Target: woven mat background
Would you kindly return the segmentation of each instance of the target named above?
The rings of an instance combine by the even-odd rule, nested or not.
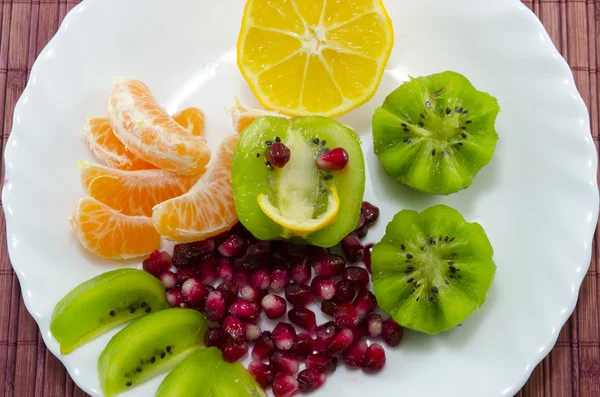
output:
[[[12,270],[7,252],[4,212],[0,211],[0,374],[6,374],[0,381],[0,395],[14,397],[41,397],[86,396],[72,381],[61,364],[45,347],[36,325],[23,304],[18,281]],[[597,248],[600,240],[596,235],[591,268],[583,283],[577,308],[561,332],[556,346],[548,357],[538,366],[518,397],[600,397],[600,290],[599,286],[600,254]],[[0,130],[3,149],[11,129],[13,109],[26,84],[29,72],[36,57],[53,35],[67,12],[80,1],[74,0],[0,0]],[[598,145],[600,103],[599,102],[600,82],[598,75],[600,64],[600,0],[524,0],[525,4],[539,16],[559,49],[571,66],[579,89],[590,110],[594,141]]]

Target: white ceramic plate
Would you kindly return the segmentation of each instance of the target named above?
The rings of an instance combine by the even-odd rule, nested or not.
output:
[[[485,397],[515,394],[555,342],[561,328],[574,308],[580,285],[590,262],[591,240],[598,213],[597,158],[588,123],[588,113],[576,89],[569,69],[532,13],[517,0],[387,0],[386,4],[395,25],[396,44],[379,92],[372,101],[340,119],[362,134],[368,169],[367,199],[382,207],[382,219],[369,238],[375,241],[383,235],[385,224],[402,208],[420,209],[441,202],[459,209],[467,219],[483,224],[494,247],[498,273],[486,305],[455,330],[433,337],[409,332],[398,351],[388,352],[388,364],[381,375],[372,377],[340,368],[314,396],[340,395],[347,396],[381,395]],[[145,80],[169,111],[197,105],[208,114],[207,132],[212,145],[231,128],[224,108],[231,105],[235,94],[248,104],[256,104],[235,64],[235,47],[244,0],[86,0],[69,14],[60,29],[34,65],[28,85],[16,108],[13,128],[6,150],[6,181],[3,191],[10,256],[22,286],[26,306],[37,322],[48,348],[61,359],[78,386],[94,396],[100,396],[95,360],[114,331],[64,357],[48,329],[54,304],[74,286],[117,265],[88,256],[69,233],[67,219],[81,194],[77,159],[93,160],[79,132],[87,117],[106,114],[108,93],[114,78],[123,75]],[[500,139],[494,159],[478,176],[471,188],[448,197],[425,196],[397,185],[386,177],[372,151],[370,125],[372,112],[407,75],[425,75],[450,69],[467,75],[476,87],[497,96],[502,108],[497,124]],[[122,396],[152,396],[160,377]]]

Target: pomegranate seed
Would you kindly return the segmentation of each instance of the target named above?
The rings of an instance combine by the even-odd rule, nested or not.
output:
[[[291,155],[290,149],[282,143],[276,142],[269,146],[268,152],[268,158],[272,165],[279,168],[283,168],[287,163],[290,159]]]
[[[185,268],[181,268],[176,270],[177,284],[181,285],[186,281],[191,278],[194,278],[198,276],[197,270],[194,268],[189,267]]]
[[[304,307],[295,307],[288,312],[288,317],[291,322],[299,326],[309,332],[314,332],[317,326],[316,321],[316,317],[314,312]]]
[[[221,320],[225,315],[227,311],[227,305],[222,293],[219,291],[213,291],[208,294],[205,305],[205,310],[206,316],[208,320],[216,322]]]
[[[223,332],[221,328],[210,328],[206,331],[205,338],[205,343],[206,347],[216,347],[220,349],[224,346],[227,341],[227,336]]]
[[[348,303],[353,301],[356,293],[354,286],[351,281],[345,280],[339,280],[336,285],[336,294],[334,298],[337,302]]]
[[[219,258],[217,264],[217,270],[216,274],[217,278],[224,280],[232,280],[233,276],[233,272],[232,261],[228,258]]]
[[[372,252],[371,252],[374,245],[375,244],[366,244],[364,248],[363,262],[365,265],[365,267],[369,273],[372,273],[371,268],[371,256]]]
[[[361,363],[361,366],[365,372],[370,373],[375,373],[380,371],[384,367],[386,360],[385,352],[382,346],[376,343],[372,343],[367,349]]]
[[[184,298],[180,287],[174,287],[167,291],[165,295],[168,302],[171,307],[180,307],[184,302]]]
[[[325,170],[333,170],[337,171],[345,168],[348,162],[349,158],[348,154],[346,150],[342,148],[335,148],[322,154],[317,157],[317,163],[319,168]]]
[[[275,346],[273,341],[271,332],[265,330],[260,336],[255,345],[252,352],[252,357],[254,360],[261,361],[270,358],[275,350]]]
[[[327,374],[334,372],[336,366],[333,358],[323,353],[317,353],[309,355],[306,359],[305,364],[306,368],[318,371]]]
[[[240,289],[240,296],[245,300],[260,302],[266,294],[266,291],[260,290],[252,286],[248,285],[245,286]]]
[[[361,207],[361,213],[364,217],[366,227],[370,227],[377,222],[378,218],[379,218],[380,212],[379,208],[375,206],[368,202],[364,201]]]
[[[271,280],[270,289],[276,292],[280,292],[284,290],[288,286],[289,280],[289,276],[288,271],[285,267],[281,266],[275,266],[271,271]]]
[[[223,359],[227,362],[232,363],[237,361],[247,354],[249,348],[247,343],[243,343],[239,345],[234,345],[226,344],[222,349],[222,353]]]
[[[290,350],[295,342],[296,338],[296,332],[293,326],[289,323],[279,322],[275,327],[272,332],[272,336],[275,346],[280,350]]]
[[[217,271],[217,263],[216,256],[212,255],[208,255],[200,260],[198,267],[199,278],[202,284],[211,284],[215,280]]]
[[[250,276],[251,284],[255,287],[262,290],[266,290],[270,286],[271,282],[271,277],[269,269],[266,267],[262,267],[252,271]]]
[[[222,293],[222,294],[228,306],[235,301],[237,297],[238,293],[238,286],[232,281],[224,281],[217,286],[216,290]]]
[[[232,234],[219,245],[218,250],[219,254],[223,256],[228,258],[241,256],[245,253],[247,244],[245,240],[236,234]]]
[[[285,314],[287,309],[287,304],[284,298],[274,295],[266,295],[261,302],[262,307],[265,313],[269,319],[275,319],[279,318]]]
[[[268,263],[271,253],[271,243],[268,241],[258,241],[258,242],[249,246],[245,254],[242,259],[242,262],[245,267],[250,270],[255,269]]]
[[[151,253],[149,257],[142,262],[143,270],[157,277],[163,272],[167,271],[171,268],[172,264],[172,259],[170,255],[166,252],[157,250]]]
[[[342,327],[356,327],[359,322],[359,318],[358,313],[356,309],[353,305],[345,303],[341,303],[336,305],[334,312],[334,321],[337,326]]]
[[[264,388],[265,388],[272,384],[274,379],[275,375],[273,368],[268,364],[257,361],[252,361],[248,367],[248,371],[253,378]]]
[[[190,278],[184,282],[181,288],[181,292],[188,303],[192,305],[199,305],[203,303],[207,296],[208,292],[205,286],[198,280],[194,278]]]
[[[353,342],[356,342],[361,340],[367,336],[367,329],[366,324],[367,323],[363,322],[358,324],[358,326],[351,328],[350,328],[352,332],[353,336]]]
[[[326,374],[310,369],[305,369],[298,374],[298,379],[299,389],[304,392],[311,392],[318,389],[324,385],[326,378]]]
[[[403,335],[403,327],[396,323],[391,317],[383,322],[382,327],[382,332],[381,332],[384,342],[388,345],[392,347],[398,346],[402,339]]]
[[[246,341],[251,342],[257,341],[260,338],[261,334],[261,330],[259,326],[254,324],[248,323],[245,324],[246,336]]]
[[[214,251],[215,247],[215,242],[211,239],[185,244],[179,244],[175,245],[172,260],[173,267],[187,267],[196,266],[202,257],[205,256]]]
[[[245,227],[241,222],[237,222],[232,228],[229,232],[225,232],[228,233],[235,234],[243,238],[248,238],[252,236],[252,235]]]
[[[297,257],[301,258],[308,257],[307,249],[312,246],[301,245],[299,244],[293,244],[288,242],[284,242],[284,249],[290,257]]]
[[[234,267],[233,272],[232,280],[237,286],[242,287],[245,285],[249,285],[250,283],[250,274],[247,269],[246,269],[242,267]]]
[[[289,351],[292,355],[300,359],[304,359],[313,353],[315,346],[315,342],[311,335],[307,333],[301,333],[297,335],[295,343]]]
[[[369,284],[370,278],[369,274],[364,268],[356,266],[351,266],[346,268],[342,276],[342,278],[351,282],[355,288],[365,288]]]
[[[348,328],[343,328],[333,339],[330,343],[328,347],[328,354],[332,356],[336,356],[342,353],[349,348],[353,341],[354,336],[352,331]]]
[[[288,301],[292,304],[296,306],[305,306],[314,301],[314,295],[308,285],[295,283],[296,284],[290,284],[285,290],[285,296]]]
[[[315,347],[317,351],[322,352],[326,351],[330,342],[332,341],[335,336],[337,332],[336,326],[334,322],[330,321],[317,327],[316,332],[316,342]]]
[[[290,375],[286,375],[282,374],[277,376],[274,380],[272,385],[272,389],[275,397],[290,397],[294,395],[298,391],[299,387],[299,383],[294,377]]]
[[[331,300],[335,296],[336,290],[336,283],[331,279],[326,278],[318,276],[312,280],[311,287],[312,292],[318,297],[325,301]]]
[[[368,227],[365,225],[360,228],[356,229],[355,228],[355,232],[361,240],[365,238],[367,236],[368,232]]]
[[[361,213],[360,213],[356,228],[355,227],[355,231],[364,227],[365,226],[366,226],[365,222],[365,218],[363,212],[362,214],[362,210]]]
[[[228,338],[229,342],[234,345],[239,345],[245,342],[245,327],[241,320],[240,320],[234,316],[228,316],[223,320],[222,327],[223,331]]]
[[[356,307],[361,321],[366,318],[368,314],[372,313],[377,306],[377,300],[375,296],[372,292],[365,288],[362,288],[359,292],[354,302],[354,306]]]
[[[382,330],[382,326],[383,322],[382,318],[379,314],[375,313],[371,313],[366,320],[367,330],[368,336],[373,338],[381,336]]]
[[[332,301],[323,301],[321,304],[321,311],[326,314],[332,317],[333,317],[334,313],[334,310],[336,303]]]
[[[352,263],[358,262],[363,257],[364,253],[363,247],[360,241],[358,234],[354,232],[352,232],[342,240],[341,245],[347,260]]]
[[[177,283],[177,279],[176,274],[168,270],[163,272],[162,272],[159,277],[160,280],[165,289],[169,289],[175,287]]]
[[[291,280],[297,283],[302,283],[304,284],[310,282],[312,270],[307,257],[302,258],[296,258],[292,264],[290,271],[291,276]]]
[[[342,275],[343,272],[346,266],[346,261],[341,256],[337,255],[329,255],[324,257],[320,258],[314,262],[315,273],[319,276],[326,277],[336,277]]]
[[[239,299],[229,307],[229,313],[234,316],[246,321],[254,321],[259,318],[260,312],[260,307],[257,302]]]
[[[276,373],[280,373],[292,375],[296,374],[298,372],[300,363],[299,364],[299,360],[290,354],[285,352],[275,352],[270,359],[270,363]]]
[[[309,246],[305,247],[307,257],[312,258],[313,262],[319,259],[327,257],[330,253],[330,249],[314,246]]]
[[[343,354],[343,359],[347,366],[351,368],[357,368],[361,366],[364,357],[368,348],[368,344],[365,340],[361,340],[361,341],[353,343]]]

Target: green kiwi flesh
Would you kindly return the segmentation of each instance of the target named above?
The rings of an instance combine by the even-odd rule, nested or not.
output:
[[[486,93],[478,91],[467,78],[455,72],[449,71],[425,77],[412,78],[392,92],[385,100],[383,106],[376,110],[373,119],[373,129],[374,149],[388,175],[397,181],[421,192],[436,194],[450,194],[469,187],[479,170],[489,163],[494,153],[498,137],[495,128],[495,122],[500,109],[496,98]]]
[[[155,397],[263,397],[267,396],[261,387],[239,362],[228,363],[223,360],[220,351],[214,347],[194,352],[182,362],[162,381]]]
[[[420,213],[410,210],[400,211],[387,226],[386,233],[381,242],[374,246],[372,253],[372,278],[375,294],[380,307],[392,316],[396,322],[409,329],[434,334],[448,330],[458,325],[484,303],[494,278],[496,266],[493,260],[493,249],[483,228],[477,223],[468,223],[457,210],[444,205],[438,205],[429,208]]]
[[[160,281],[151,275],[141,270],[133,269],[119,269],[102,274],[81,284],[68,293],[55,307],[52,317],[50,327],[51,332],[60,345],[61,354],[67,354],[83,344],[99,336],[114,327],[122,323],[169,307],[165,297],[165,290]]]
[[[174,367],[204,344],[204,335],[207,328],[207,322],[204,316],[196,310],[179,308],[173,308],[158,312],[136,320],[124,328],[113,337],[101,354],[98,361],[98,369],[101,388],[106,397],[110,397],[144,382],[161,373],[166,372]]]

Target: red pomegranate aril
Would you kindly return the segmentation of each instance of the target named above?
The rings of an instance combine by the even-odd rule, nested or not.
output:
[[[225,299],[220,291],[213,291],[208,294],[205,305],[205,313],[208,320],[215,322],[220,321],[224,317],[227,312],[227,305]]]
[[[370,227],[376,223],[379,217],[380,213],[379,208],[364,200],[361,207],[361,214],[365,218],[365,226]]]
[[[270,319],[276,319],[282,317],[286,313],[287,309],[287,305],[286,300],[278,296],[269,294],[264,297],[261,302],[261,305],[266,315]]]
[[[143,270],[157,277],[163,272],[167,271],[171,268],[172,264],[172,258],[167,252],[158,250],[151,253],[149,257],[144,260],[142,266],[143,266]]]
[[[334,372],[336,366],[333,358],[325,353],[315,353],[308,356],[305,360],[305,364],[306,368],[318,371],[327,374]]]
[[[250,275],[251,286],[252,285],[257,288],[262,290],[266,290],[270,286],[271,282],[271,277],[269,268],[265,267],[261,267],[252,271]]]
[[[300,390],[305,393],[314,391],[318,389],[323,386],[326,380],[326,374],[310,369],[305,369],[298,374],[298,381]]]
[[[239,299],[229,306],[229,313],[232,315],[237,317],[242,320],[249,321],[254,321],[259,318],[260,312],[260,307],[257,302]]]
[[[296,258],[293,262],[291,266],[290,273],[290,277],[293,282],[298,283],[304,283],[302,284],[308,283],[311,279],[312,274],[312,270],[309,261],[307,257],[301,258]]]
[[[367,331],[368,336],[373,338],[381,336],[383,322],[382,318],[379,314],[375,313],[370,313],[366,319]]]
[[[252,270],[257,268],[268,264],[270,258],[271,252],[271,243],[268,241],[259,241],[249,246],[246,252],[242,259],[242,263],[247,269]]]
[[[246,252],[247,242],[243,238],[235,234],[232,234],[219,245],[218,250],[219,254],[223,256],[229,258],[242,256]]]
[[[220,349],[227,343],[227,337],[224,333],[221,328],[208,328],[205,335],[205,343],[206,347],[216,347]]]
[[[288,269],[282,266],[275,266],[271,271],[271,280],[270,289],[276,292],[280,292],[284,290],[288,286],[289,282],[289,276]]]
[[[339,280],[336,285],[336,294],[334,298],[336,302],[343,303],[351,303],[354,299],[356,294],[356,290],[352,282],[348,280]]]
[[[185,300],[180,287],[175,287],[168,290],[165,295],[167,301],[171,307],[181,307],[182,304],[185,303]]]
[[[314,262],[314,266],[315,272],[318,276],[327,277],[336,277],[342,275],[343,272],[346,266],[346,261],[341,256],[337,255],[329,255],[319,258]]]
[[[323,301],[321,304],[321,311],[326,314],[332,317],[333,317],[334,313],[334,309],[336,304],[334,301]]]
[[[262,333],[256,342],[254,347],[252,351],[252,359],[259,361],[263,361],[269,359],[275,350],[275,346],[272,337],[272,333],[269,331],[263,331]]]
[[[337,171],[341,170],[345,168],[348,162],[349,158],[348,154],[346,150],[340,147],[338,147],[321,154],[317,158],[317,163],[319,168],[324,170],[333,171]]]
[[[365,355],[368,348],[368,344],[365,340],[361,340],[352,344],[343,354],[343,360],[348,367],[353,368],[359,368]]]
[[[298,359],[290,354],[286,352],[275,352],[270,359],[270,363],[276,373],[280,374],[278,373],[293,375],[297,373],[299,369],[300,364]]]
[[[159,279],[164,287],[166,288],[164,289],[169,289],[175,287],[177,284],[177,278],[176,274],[168,270],[164,271],[160,274]]]
[[[179,268],[182,267],[187,267],[196,266],[201,258],[213,252],[215,248],[215,242],[211,239],[207,239],[207,240],[191,243],[175,245],[172,260],[172,265]]]
[[[243,267],[234,267],[233,272],[232,280],[238,287],[242,287],[245,285],[249,285],[250,283],[250,274],[248,270]]]
[[[217,262],[217,270],[216,274],[217,278],[228,281],[228,280],[232,280],[233,276],[233,268],[231,259],[227,258],[219,258]]]
[[[251,342],[253,342],[259,339],[261,335],[261,328],[257,325],[251,323],[247,323],[245,324],[246,336],[246,341]]]
[[[381,371],[385,364],[386,360],[385,352],[382,346],[377,343],[372,343],[367,349],[361,363],[361,366],[365,372],[370,373],[375,373]]]
[[[315,331],[317,326],[316,321],[316,317],[314,312],[304,307],[295,307],[288,312],[288,317],[291,322],[296,325],[302,328],[311,333]]]
[[[240,289],[240,295],[242,299],[251,301],[260,302],[266,294],[266,291],[261,290],[254,287],[250,285],[246,285]]]
[[[360,228],[356,229],[355,228],[355,232],[361,240],[365,238],[367,236],[368,232],[368,227],[365,225]]]
[[[189,267],[185,267],[187,268],[180,268],[176,270],[177,284],[181,285],[186,281],[191,278],[194,278],[198,276],[197,270],[195,268]]]
[[[194,305],[201,305],[207,297],[208,293],[206,288],[198,279],[194,278],[190,278],[184,282],[181,288],[181,291],[185,299],[189,304]]]
[[[289,375],[282,374],[277,376],[274,380],[272,386],[272,390],[275,397],[292,397],[299,389],[299,384],[297,380],[293,376]]]
[[[279,322],[275,327],[272,332],[273,341],[276,347],[280,350],[286,351],[291,349],[296,339],[296,332],[293,326],[289,323]]]
[[[314,301],[314,295],[311,290],[309,286],[305,284],[294,283],[287,286],[285,290],[285,296],[286,300],[295,306],[306,306]]]
[[[258,361],[252,361],[248,367],[248,371],[252,377],[256,380],[258,384],[265,388],[272,384],[275,376],[275,373],[271,365]]]
[[[227,344],[222,347],[222,353],[223,359],[227,362],[231,363],[235,362],[239,360],[247,354],[249,348],[247,343],[243,343],[239,345],[235,345]]]
[[[356,232],[352,232],[342,240],[341,245],[347,260],[352,263],[357,262],[363,258],[364,252],[363,247],[360,241],[360,238]]]
[[[235,345],[239,345],[245,342],[245,327],[243,322],[234,316],[228,316],[223,320],[222,327],[223,331],[227,337],[230,344]]]
[[[353,305],[345,303],[337,304],[334,310],[334,321],[337,326],[342,327],[356,327],[359,323],[359,318],[358,313],[356,309]]]
[[[392,347],[395,347],[399,345],[403,337],[403,333],[404,331],[402,326],[397,323],[390,317],[382,323],[382,330],[381,334],[383,339],[386,344]]]
[[[218,285],[216,289],[217,291],[221,292],[228,306],[235,301],[237,297],[239,288],[233,281],[224,281]]]
[[[290,149],[282,143],[276,142],[270,145],[268,149],[267,154],[269,160],[272,165],[279,168],[283,168],[287,163],[290,159],[291,155]]]
[[[200,260],[198,267],[199,278],[202,284],[206,285],[210,284],[215,280],[217,271],[217,260],[215,255],[208,255]]]
[[[311,289],[314,294],[318,297],[325,301],[331,300],[335,296],[336,290],[336,283],[331,279],[320,276],[317,276],[312,280],[311,285]]]
[[[365,288],[362,288],[359,292],[354,302],[354,306],[356,307],[361,321],[365,319],[377,306],[377,300],[375,296],[372,292]]]
[[[297,335],[295,343],[289,351],[292,355],[300,359],[304,359],[314,352],[315,346],[315,341],[310,334],[304,332]]]
[[[357,266],[351,266],[346,268],[342,276],[346,280],[350,281],[356,289],[366,288],[369,283],[370,279],[369,273],[364,268]]]
[[[330,343],[333,339],[337,333],[337,328],[334,322],[330,321],[317,327],[316,332],[316,338],[315,347],[316,351],[322,352],[326,351]]]
[[[353,342],[354,336],[352,331],[348,328],[342,328],[329,344],[327,352],[330,356],[336,356],[342,353],[348,349]]]
[[[356,327],[350,328],[352,332],[353,336],[353,342],[356,342],[361,340],[367,336],[368,334],[366,324],[365,322],[361,322]]]
[[[305,246],[306,254],[304,254],[310,258],[311,258],[312,262],[313,262],[319,259],[327,257],[330,253],[330,249],[321,247],[313,246],[307,246],[306,248]]]

